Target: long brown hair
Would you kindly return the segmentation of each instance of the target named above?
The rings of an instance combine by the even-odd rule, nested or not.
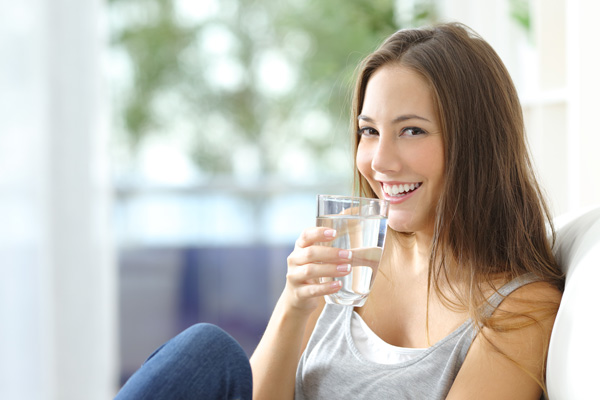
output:
[[[496,330],[521,327],[527,324],[515,323],[515,318],[523,322],[522,314],[514,318],[486,316],[481,306],[485,302],[484,287],[497,289],[496,278],[506,281],[529,272],[537,274],[539,278],[562,290],[564,278],[553,257],[551,246],[555,236],[550,213],[534,174],[525,138],[522,110],[515,87],[502,61],[488,43],[463,24],[451,23],[426,28],[401,30],[391,36],[359,66],[353,102],[353,126],[356,133],[368,81],[375,71],[385,65],[394,64],[409,68],[422,76],[430,86],[444,141],[445,184],[438,204],[429,270],[429,287],[448,302],[465,307],[478,325]],[[376,197],[374,192],[355,166],[359,191],[362,196]],[[546,306],[547,316],[555,314],[558,304],[554,303]],[[354,150],[356,154],[360,137],[354,133]],[[444,295],[444,290],[449,290],[450,296]],[[536,378],[543,389],[545,384]]]

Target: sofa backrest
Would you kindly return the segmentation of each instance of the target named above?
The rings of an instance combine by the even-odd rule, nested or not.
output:
[[[557,236],[554,250],[558,263],[566,274],[565,290],[553,329],[549,349],[546,375],[549,400],[600,398],[600,277],[600,207],[594,207],[585,211],[560,217],[555,220]]]

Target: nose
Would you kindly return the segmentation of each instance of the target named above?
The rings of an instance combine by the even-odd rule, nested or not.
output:
[[[377,144],[374,150],[371,164],[371,168],[376,172],[387,174],[400,171],[401,165],[401,159],[397,147],[397,143],[396,143],[386,135],[381,135],[380,139]]]

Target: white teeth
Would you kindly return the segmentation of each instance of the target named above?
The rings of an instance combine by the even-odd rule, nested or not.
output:
[[[420,187],[421,183],[413,183],[411,184],[389,185],[383,185],[383,189],[385,193],[392,196],[397,196],[395,195],[406,193]]]

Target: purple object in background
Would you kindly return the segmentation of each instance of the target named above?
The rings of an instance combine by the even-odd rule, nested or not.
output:
[[[218,325],[236,339],[248,355],[252,353],[263,333],[274,306],[285,284],[286,259],[294,246],[277,246],[260,245],[256,246],[182,247],[149,247],[120,250],[119,268],[120,278],[120,345],[121,383],[125,382],[157,347],[186,328],[198,322],[208,322]]]

